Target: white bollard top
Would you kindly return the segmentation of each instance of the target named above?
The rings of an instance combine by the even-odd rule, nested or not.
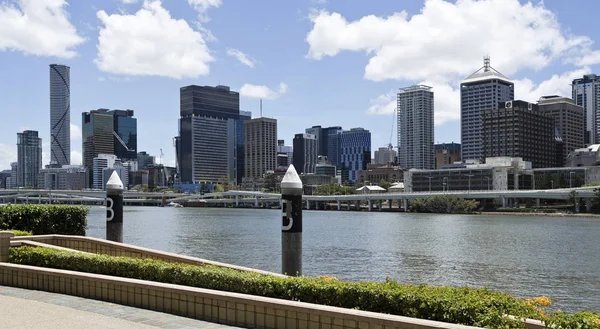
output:
[[[301,193],[303,186],[302,182],[293,165],[290,165],[286,173],[281,182],[281,189],[283,194],[291,193],[289,194],[296,194],[298,190]]]
[[[124,190],[122,181],[116,171],[113,171],[108,181],[107,180],[106,189],[108,191],[122,191]]]

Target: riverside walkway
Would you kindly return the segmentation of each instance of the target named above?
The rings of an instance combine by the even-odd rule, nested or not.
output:
[[[63,329],[76,328],[109,328],[114,329],[123,328],[140,329],[163,328],[203,328],[208,329],[217,328],[221,329],[233,327],[147,310],[94,300],[47,292],[0,286],[0,328],[59,328]]]

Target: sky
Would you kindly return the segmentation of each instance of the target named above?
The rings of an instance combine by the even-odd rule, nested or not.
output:
[[[398,89],[416,84],[433,86],[435,109],[435,142],[460,142],[460,81],[481,67],[485,55],[491,56],[491,65],[515,82],[515,98],[533,102],[545,95],[570,96],[571,80],[589,73],[600,73],[600,47],[595,41],[600,35],[594,23],[600,10],[600,2],[595,0],[563,1],[475,0],[385,0],[369,1],[347,0],[103,0],[0,0],[0,170],[10,168],[9,163],[17,160],[16,133],[27,129],[38,130],[43,141],[43,166],[50,162],[49,64],[64,64],[71,67],[71,164],[81,164],[81,113],[100,108],[134,110],[138,121],[138,149],[159,157],[162,148],[165,165],[175,165],[175,154],[172,138],[178,134],[179,88],[188,85],[226,85],[240,92],[240,109],[259,117],[259,100],[263,98],[263,116],[278,119],[278,137],[290,145],[294,135],[314,125],[328,126],[339,125],[346,129],[361,127],[371,130],[373,149],[397,143],[394,111]]]

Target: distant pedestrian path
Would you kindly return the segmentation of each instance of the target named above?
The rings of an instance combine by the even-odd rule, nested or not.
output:
[[[78,328],[108,328],[112,329],[123,328],[140,329],[163,328],[236,328],[208,322],[196,320],[178,316],[105,302],[66,295],[10,287],[0,286],[0,314],[2,314],[2,328],[59,328],[63,329]]]

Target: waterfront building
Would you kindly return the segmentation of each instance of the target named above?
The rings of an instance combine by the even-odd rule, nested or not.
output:
[[[10,162],[11,170],[11,174],[9,182],[11,182],[7,185],[11,186],[6,188],[17,188],[17,179],[18,163],[16,162],[12,162],[11,164]]]
[[[6,170],[0,171],[0,188],[5,189],[9,189],[10,187],[10,182],[11,170],[10,169]]]
[[[442,168],[445,165],[450,165],[461,161],[461,144],[452,142],[453,143],[443,143],[434,145],[435,153],[435,168],[438,169]]]
[[[340,141],[341,134],[343,129],[335,130],[329,130],[327,145],[328,143],[328,151],[327,157],[331,164],[339,168],[341,167]]]
[[[286,146],[284,140],[278,140],[277,153],[277,166],[280,167],[288,167],[292,164],[293,154],[293,146]]]
[[[551,115],[554,119],[555,127],[558,131],[563,142],[564,142],[562,151],[563,157],[561,162],[556,165],[565,165],[567,155],[575,150],[585,146],[585,141],[584,137],[585,133],[584,129],[580,129],[585,126],[585,119],[583,107],[575,104],[573,100],[565,97],[557,96],[542,96],[538,102],[540,112]]]
[[[481,112],[485,110],[491,110],[496,109],[499,103],[514,100],[514,85],[512,81],[490,66],[490,59],[487,55],[484,59],[484,66],[461,82],[460,86],[461,102],[461,126],[462,160],[469,160],[482,161],[483,156],[482,124]]]
[[[324,128],[320,126],[314,126],[305,130],[306,134],[310,134],[315,136],[317,141],[317,155],[323,155],[329,157],[329,135],[338,133],[342,131],[342,128],[339,126],[335,126]]]
[[[587,147],[577,149],[572,152],[568,154],[567,161],[567,167],[581,167],[596,166],[600,165],[600,144],[594,144]]]
[[[556,167],[555,146],[556,138],[553,116],[540,112],[538,105],[518,100],[501,103],[497,109],[482,111],[483,156],[486,158],[491,157],[520,157],[531,162],[534,168]]]
[[[390,146],[386,147],[381,147],[377,149],[379,150],[375,150],[374,155],[374,163],[377,164],[391,164],[396,162],[396,158],[397,154],[395,150]]]
[[[17,162],[16,185],[18,187],[39,187],[42,183],[39,177],[39,173],[42,166],[42,139],[38,137],[38,131],[26,130],[21,133],[17,133]]]
[[[113,116],[114,154],[120,159],[124,161],[129,160],[137,160],[137,119],[133,117],[134,115],[134,110],[117,110],[109,111]]]
[[[236,174],[237,178],[236,184],[240,185],[244,176],[245,172],[245,136],[244,125],[246,121],[251,119],[252,113],[249,111],[240,111],[239,118],[236,122],[236,134],[237,148],[236,152],[237,160],[237,170]]]
[[[92,175],[93,181],[92,188],[95,189],[103,190],[106,182],[108,178],[105,179],[105,169],[114,168],[117,161],[119,161],[114,154],[100,154],[93,158],[93,164],[92,166],[93,170]]]
[[[533,188],[533,173],[531,162],[525,161],[521,158],[501,157],[487,158],[485,164],[464,164],[456,168],[447,168],[431,170],[426,170],[412,169],[403,173],[405,192],[450,191],[489,190],[520,190]]]
[[[431,87],[423,85],[416,85],[405,88],[401,88],[397,96],[398,158],[399,165],[403,168],[434,169],[434,94]]]
[[[342,180],[353,183],[358,180],[358,171],[366,169],[367,165],[371,162],[371,135],[370,131],[363,128],[353,128],[347,131],[343,131],[340,136],[340,161],[342,173]]]
[[[571,167],[541,168],[533,169],[535,180],[535,189],[548,189],[571,188],[581,187],[587,184],[600,182],[600,167],[595,165],[591,166]]]
[[[70,67],[65,65],[51,64],[49,67],[50,89],[50,134],[51,132],[50,144],[51,158],[50,165],[57,167],[70,164],[70,154],[71,150],[70,145]]]
[[[253,178],[262,177],[265,173],[274,171],[277,167],[277,119],[261,117],[245,121],[244,125],[245,163],[245,173],[244,177]]]
[[[137,162],[138,170],[147,170],[151,165],[152,167],[155,163],[155,156],[151,156],[151,155],[144,151],[137,153]]]
[[[293,158],[292,162],[298,174],[306,174],[315,173],[317,160],[317,141],[315,136],[310,134],[295,134],[293,142]]]
[[[179,152],[178,159],[181,183],[203,183],[214,184],[225,178],[230,182],[237,182],[237,151],[239,143],[237,139],[236,128],[240,116],[239,101],[239,93],[232,91],[226,86],[203,86],[191,85],[180,88]]]
[[[374,164],[369,164],[366,169],[358,172],[358,181],[362,184],[378,184],[382,181],[393,183],[399,182],[403,182],[403,171],[399,166],[395,166],[391,164]]]
[[[114,118],[108,109],[99,109],[82,113],[82,156],[83,164],[88,170],[89,175],[88,180],[88,186],[97,186],[94,182],[94,159],[101,154],[115,154],[114,147],[115,146],[113,133],[114,129]]]
[[[40,170],[40,176],[43,180],[42,188],[50,190],[81,190],[87,188],[87,172],[86,168],[82,166],[65,165],[59,168],[51,166]]]
[[[317,163],[315,169],[315,174],[318,175],[323,175],[335,177],[337,172],[336,167],[329,162],[327,157],[325,156],[320,155],[317,159]]]
[[[574,100],[575,104],[583,107],[584,115],[584,124],[583,128],[584,132],[584,140],[585,146],[598,143],[600,142],[600,115],[599,111],[600,105],[600,77],[595,74],[586,74],[582,78],[574,79],[572,83],[572,99]]]

